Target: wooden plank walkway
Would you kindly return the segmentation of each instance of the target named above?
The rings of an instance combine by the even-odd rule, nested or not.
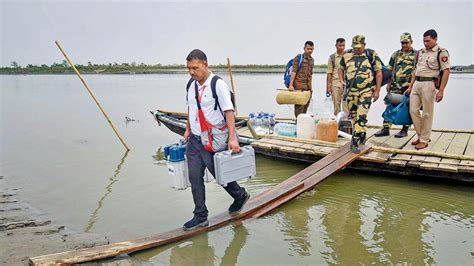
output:
[[[195,236],[199,234],[211,231],[224,226],[232,222],[240,223],[245,220],[258,218],[274,210],[278,207],[301,194],[315,187],[317,184],[336,172],[344,168],[369,150],[368,146],[361,146],[361,154],[355,154],[350,151],[350,145],[346,144],[340,148],[334,150],[330,154],[274,187],[250,199],[239,214],[231,215],[228,212],[220,214],[209,219],[209,225],[192,231],[185,231],[181,228],[176,229],[165,233],[140,239],[83,249],[30,258],[31,265],[46,265],[69,264],[91,261],[115,256],[160,246]],[[298,149],[303,143],[288,143],[289,148]]]
[[[462,166],[458,167],[458,171],[461,172],[470,173],[474,173],[474,161],[462,160],[461,159],[460,164]],[[464,153],[464,155],[469,156],[474,156],[474,135],[472,134],[471,133],[469,140],[468,145],[467,143],[466,149]]]
[[[416,139],[416,135],[414,130],[410,130],[407,137],[403,138],[395,138],[393,132],[391,136],[379,137],[372,136],[378,129],[370,127],[367,133],[368,138],[366,142],[366,146],[371,146],[373,149],[365,155],[361,157],[357,160],[382,165],[388,169],[410,167],[425,171],[438,171],[448,173],[458,173],[465,176],[470,176],[474,171],[474,154],[474,133],[458,132],[449,132],[433,131],[428,148],[418,151],[410,143]],[[269,152],[276,152],[289,157],[300,154],[305,155],[325,156],[347,141],[339,138],[338,143],[333,144],[321,143],[317,141],[274,136],[262,136],[262,138],[252,144],[254,148]],[[460,156],[466,156],[462,158],[456,158]],[[464,159],[467,155],[468,159]]]

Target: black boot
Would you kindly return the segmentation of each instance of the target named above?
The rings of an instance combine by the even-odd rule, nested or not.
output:
[[[407,131],[408,133],[408,128],[407,126],[403,126],[403,127],[397,134],[396,133],[394,137],[397,138],[402,138],[407,136],[408,135]]]
[[[389,136],[390,132],[389,133],[389,128],[383,127],[383,128],[375,133],[374,136],[377,137]]]
[[[360,150],[358,146],[359,144],[360,139],[359,136],[353,135],[351,141],[351,150],[352,152],[358,154],[356,153],[360,153]]]
[[[360,144],[365,144],[366,140],[366,133],[364,132],[360,134],[359,143]]]

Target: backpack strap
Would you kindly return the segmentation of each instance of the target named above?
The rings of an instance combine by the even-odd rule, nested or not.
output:
[[[225,121],[226,119],[225,115],[224,113],[220,106],[216,89],[216,84],[219,79],[223,79],[222,78],[216,75],[212,78],[211,83],[211,89],[213,97],[215,100],[214,110],[217,110],[218,107],[224,118]],[[229,91],[231,97],[231,101],[235,109],[235,98],[233,92]]]
[[[365,49],[365,53],[369,61],[369,63],[371,67],[371,71],[373,76],[373,81],[375,84],[375,72],[374,67],[372,62],[373,60],[373,54],[371,49]]]
[[[365,49],[365,53],[368,58],[370,64],[372,69],[372,71],[374,71],[373,68],[373,62],[372,64],[373,58],[373,54],[371,49]]]
[[[193,78],[190,78],[186,86],[186,100],[188,100],[188,95],[189,89],[191,85],[194,80]]]
[[[330,60],[332,64],[333,70],[335,67],[335,54],[333,54],[330,56]]]
[[[302,64],[304,60],[303,54],[299,54],[298,57],[299,55],[299,60],[298,64],[297,73],[298,73],[302,66]]]
[[[199,95],[197,82],[193,83],[195,84],[195,88],[194,86],[195,92],[195,98],[197,105],[198,110],[201,110],[201,107],[199,99]]]
[[[417,52],[416,50],[414,65],[415,69],[418,62],[418,59],[420,51],[419,49]]]
[[[216,109],[219,108],[221,112],[222,113],[223,113],[218,101],[218,98],[216,90],[216,84],[219,79],[222,79],[218,76],[216,75],[212,78],[211,83],[211,87],[212,95],[215,101],[214,110],[218,110]]]

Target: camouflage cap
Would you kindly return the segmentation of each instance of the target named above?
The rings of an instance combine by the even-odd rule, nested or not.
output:
[[[403,33],[402,35],[401,33],[400,40],[401,42],[408,41],[412,42],[412,38],[410,33]]]
[[[365,44],[365,36],[360,34],[355,36],[352,39],[352,48],[358,48],[363,47],[361,46]]]

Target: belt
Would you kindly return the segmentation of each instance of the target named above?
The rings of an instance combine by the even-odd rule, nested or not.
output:
[[[417,75],[416,80],[417,81],[434,81],[435,79],[435,77],[418,77]]]

